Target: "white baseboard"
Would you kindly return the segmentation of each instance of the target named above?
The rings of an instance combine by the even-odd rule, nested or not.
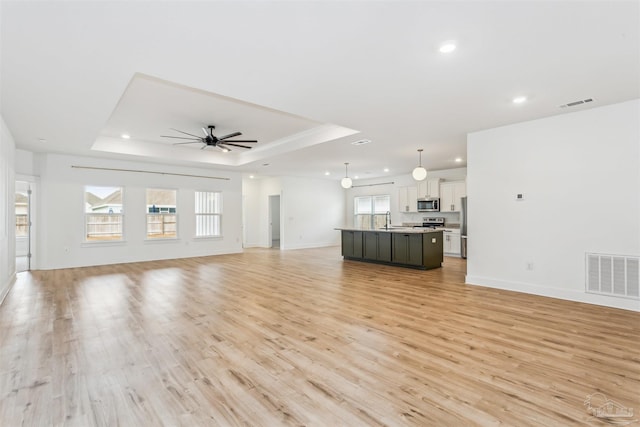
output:
[[[340,246],[340,243],[336,244],[335,242],[324,242],[322,243],[312,243],[308,244],[292,245],[287,245],[286,247],[282,247],[283,250],[307,249],[318,248],[336,246]]]
[[[243,246],[243,248],[267,248],[269,247],[259,243],[244,243]]]
[[[287,250],[306,249],[337,246],[340,246],[340,243],[330,242],[324,242],[307,244],[293,245],[289,245],[283,246],[281,241],[280,248],[282,250]],[[254,243],[246,243],[242,246],[245,248],[270,248],[270,246],[265,246],[264,244]]]
[[[580,290],[562,289],[536,284],[506,281],[499,279],[477,276],[466,275],[465,284],[481,286],[549,297],[578,302],[604,306],[640,312],[640,300],[636,300],[585,293],[584,289]]]
[[[16,272],[14,271],[13,273],[3,285],[2,290],[0,294],[0,306],[3,303],[5,298],[8,294],[16,280]]]

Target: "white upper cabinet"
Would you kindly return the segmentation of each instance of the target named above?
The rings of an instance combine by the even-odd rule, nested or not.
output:
[[[440,184],[440,212],[459,212],[461,209],[461,198],[466,196],[466,185],[465,181],[453,181],[449,182],[444,182]]]
[[[440,187],[441,179],[427,179],[418,183],[418,198],[436,198],[440,197]]]
[[[407,187],[398,187],[398,199],[399,203],[398,208],[400,212],[417,212],[418,187],[414,186],[409,186]]]

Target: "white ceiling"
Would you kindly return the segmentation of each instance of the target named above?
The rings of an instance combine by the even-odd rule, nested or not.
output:
[[[366,178],[407,173],[418,164],[417,148],[424,148],[422,164],[432,170],[466,166],[466,134],[475,131],[640,98],[640,10],[639,1],[425,2],[382,1],[378,2],[165,1],[149,2],[28,2],[0,1],[1,112],[20,149],[143,160],[236,170],[249,174],[306,176],[339,180],[344,174],[344,162],[350,162],[350,174]],[[209,124],[215,125],[218,136],[240,130],[244,138],[260,140],[255,149],[220,153],[190,145],[175,146],[161,135],[175,135],[171,128],[198,134]],[[456,40],[458,49],[447,56],[438,52],[438,45],[447,40]],[[588,98],[595,101],[578,107],[560,108],[563,104]],[[529,97],[527,102],[517,105],[510,101],[519,94]],[[358,147],[350,143],[366,138],[373,142]],[[130,141],[119,138],[125,132],[131,135]]]
[[[199,90],[178,85],[136,73],[100,135],[92,146],[92,150],[154,158],[163,161],[180,161],[232,167],[252,164],[252,169],[258,161],[267,161],[275,156],[358,133],[354,130],[334,125],[326,124]],[[242,136],[230,137],[224,141],[258,140],[259,144],[245,143],[240,145],[253,147],[247,150],[227,145],[230,151],[226,153],[199,142],[194,144],[184,138],[202,137],[211,132],[220,138],[235,132],[242,128]],[[207,126],[215,126],[213,133]],[[130,136],[124,140],[123,134]]]

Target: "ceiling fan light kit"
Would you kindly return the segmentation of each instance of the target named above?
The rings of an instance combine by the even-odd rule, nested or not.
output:
[[[418,149],[419,155],[419,166],[415,168],[412,172],[412,177],[417,181],[421,181],[427,178],[427,171],[423,166],[422,168],[421,159],[421,154],[423,150],[424,149]]]
[[[348,189],[352,187],[352,179],[348,177],[348,162],[345,162],[345,176],[341,181],[341,185],[344,189]]]
[[[188,140],[185,142],[178,142],[173,145],[177,145],[199,143],[203,144],[201,150],[209,146],[215,147],[219,149],[223,152],[227,152],[231,151],[230,146],[247,149],[251,149],[252,147],[239,144],[256,143],[259,141],[255,140],[236,140],[228,139],[242,135],[242,132],[235,132],[218,138],[212,133],[216,126],[212,125],[208,125],[209,132],[205,128],[201,128],[205,136],[202,137],[172,128],[170,129],[182,134],[190,136],[189,137],[161,135],[161,137]]]

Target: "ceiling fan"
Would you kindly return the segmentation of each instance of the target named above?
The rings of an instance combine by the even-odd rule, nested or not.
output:
[[[230,146],[247,149],[251,149],[252,147],[239,144],[236,143],[246,144],[247,143],[257,143],[257,140],[230,140],[228,139],[242,135],[242,132],[236,132],[220,137],[213,136],[214,125],[208,125],[208,132],[203,126],[202,130],[205,136],[202,137],[172,128],[171,129],[182,134],[190,136],[190,138],[178,136],[173,136],[161,135],[161,137],[188,140],[187,142],[178,142],[173,145],[200,143],[204,144],[201,149],[211,146],[219,148],[221,151],[226,152],[231,151]]]

